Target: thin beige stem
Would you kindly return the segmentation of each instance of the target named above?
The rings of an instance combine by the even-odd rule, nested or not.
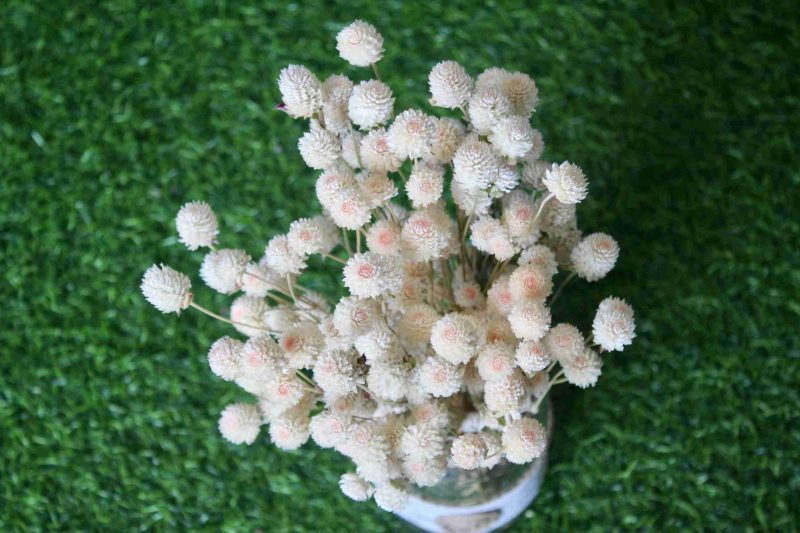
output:
[[[361,233],[357,228],[356,230],[356,253],[359,254],[361,253]]]
[[[543,211],[543,209],[547,203],[548,202],[556,196],[552,193],[549,193],[548,195],[544,197],[535,216],[533,220],[532,225],[535,225],[538,220],[539,217]]]
[[[563,281],[559,286],[552,298],[550,302],[551,307],[555,302],[560,294],[568,283],[576,276],[576,272],[571,272]]]
[[[294,292],[291,277],[291,275],[287,273],[286,278],[289,292],[293,301],[296,306],[297,304],[297,299]]]
[[[372,63],[371,66],[376,79],[380,81],[381,79],[380,73],[379,72],[378,67],[376,63]]]
[[[342,264],[346,264],[348,262],[347,261],[340,258],[327,253],[321,252],[319,252],[320,255],[324,257],[332,260]]]
[[[266,328],[250,324],[234,321],[220,315],[194,302],[191,302],[190,306],[207,315],[211,317],[221,321],[232,325],[236,325],[268,332],[272,331]]]
[[[353,256],[352,251],[346,229],[342,228],[341,230],[342,234],[342,238],[343,244],[348,254],[348,256]]]

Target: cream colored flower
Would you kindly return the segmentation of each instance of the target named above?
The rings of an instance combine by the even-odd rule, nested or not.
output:
[[[503,92],[508,98],[511,103],[513,114],[529,117],[534,110],[538,102],[538,90],[533,80],[526,74],[518,72],[514,72],[505,78],[502,82],[501,87]]]
[[[282,333],[279,340],[279,345],[284,351],[289,366],[296,369],[303,368],[312,368],[317,357],[324,347],[324,338],[315,324],[309,322],[305,322],[293,326]]]
[[[225,439],[234,444],[245,444],[249,445],[253,443],[259,434],[262,421],[258,407],[254,404],[234,403],[225,407],[220,416],[218,423],[218,427],[220,432]]]
[[[333,200],[327,205],[329,215],[336,225],[342,228],[352,230],[356,230],[368,223],[372,217],[372,213],[370,205],[368,201],[359,189],[350,189],[339,192]]]
[[[196,250],[201,247],[211,247],[215,244],[218,231],[218,226],[217,219],[213,211],[207,203],[203,202],[189,202],[181,207],[176,217],[176,225],[180,242],[186,245],[189,250]]]
[[[341,30],[337,35],[337,49],[341,57],[353,66],[366,67],[378,62],[383,56],[383,38],[374,26],[361,20],[357,20]]]
[[[405,186],[407,194],[415,209],[419,209],[435,203],[440,199],[443,191],[444,183],[444,169],[440,167],[435,167],[425,164],[418,163],[414,165],[410,176]]]
[[[551,356],[541,342],[527,341],[521,341],[517,347],[515,355],[515,362],[519,368],[529,375],[543,370],[549,366],[552,360]]]
[[[396,256],[400,255],[401,246],[401,230],[395,223],[389,220],[382,220],[374,223],[368,228],[366,238],[367,245],[371,251],[382,255],[391,256]]]
[[[602,365],[602,361],[598,354],[590,348],[586,348],[563,365],[564,375],[568,382],[581,388],[586,388],[595,385],[601,373]]]
[[[453,442],[451,449],[451,456],[454,464],[459,468],[468,470],[472,470],[480,467],[487,454],[488,449],[484,440],[478,434],[465,434],[456,438]]]
[[[486,382],[484,390],[484,400],[488,409],[496,416],[501,416],[518,414],[523,404],[525,392],[525,376],[517,369],[504,377],[496,380]]]
[[[473,137],[468,137],[459,147],[456,151],[453,158],[453,179],[468,189],[477,189],[486,190],[497,181],[498,175],[502,162],[500,158],[494,151],[489,144]]]
[[[550,310],[540,301],[532,300],[515,304],[508,318],[509,322],[514,333],[519,339],[524,340],[538,341],[545,335],[549,328],[551,319]]]
[[[329,350],[321,353],[316,359],[314,366],[314,381],[327,393],[342,396],[356,392],[359,379],[357,370],[356,355],[350,350]]]
[[[451,313],[438,320],[431,330],[431,345],[436,353],[449,362],[455,364],[461,364],[466,363],[475,356],[482,342],[481,336],[473,321],[466,316],[455,313]]]
[[[400,362],[390,361],[379,361],[370,366],[367,376],[367,385],[371,393],[377,398],[381,400],[392,401],[398,401],[402,400],[406,393],[409,370],[407,366]]]
[[[190,306],[192,300],[191,281],[187,276],[165,265],[153,265],[144,273],[141,284],[141,290],[146,299],[157,309],[163,313],[178,312]]]
[[[504,343],[491,343],[482,348],[475,362],[475,364],[481,378],[488,382],[500,380],[510,375],[514,370],[516,365],[515,360],[515,356],[513,347]]]
[[[489,136],[489,140],[498,152],[503,156],[514,159],[519,159],[524,157],[531,151],[535,139],[534,131],[531,127],[527,117],[516,115],[500,118],[492,127],[492,132]]]
[[[592,331],[595,342],[604,349],[610,351],[621,351],[626,345],[630,345],[635,337],[635,331],[634,310],[625,301],[614,297],[609,297],[601,301],[594,319]]]
[[[375,501],[382,510],[393,512],[397,512],[403,510],[408,504],[409,497],[408,492],[393,484],[385,484],[378,487],[374,494]]]
[[[229,381],[235,380],[241,373],[241,362],[243,343],[230,337],[226,336],[219,339],[212,344],[207,357],[209,365],[213,373],[224,380]]]
[[[408,109],[397,116],[387,132],[389,145],[392,151],[401,159],[417,159],[431,156],[431,147],[436,138],[437,132],[437,125],[434,119],[421,111],[414,109]]]
[[[452,159],[465,134],[465,126],[461,121],[447,117],[434,118],[437,127],[435,139],[431,147],[431,154],[436,161],[442,164],[449,163]]]
[[[548,352],[558,360],[563,366],[572,359],[583,352],[584,348],[584,338],[579,329],[569,323],[560,323],[549,330],[543,339],[543,343]]]
[[[355,254],[347,262],[343,269],[344,283],[353,295],[362,298],[377,297],[385,293],[393,293],[400,289],[402,282],[402,273],[397,260],[374,252],[367,252],[360,254]]]
[[[543,301],[551,294],[553,286],[552,279],[548,272],[536,265],[530,263],[518,267],[511,275],[509,279],[509,287],[516,301],[532,300]]]
[[[309,419],[307,413],[290,410],[270,421],[269,431],[272,442],[279,448],[283,450],[295,450],[307,442],[310,436]]]
[[[354,473],[347,473],[342,475],[339,481],[339,485],[342,492],[347,497],[356,501],[367,501],[374,494],[374,487],[368,482],[356,474]]]
[[[566,204],[576,204],[585,199],[588,193],[587,186],[587,182],[583,172],[578,166],[568,162],[564,162],[560,164],[553,164],[550,168],[546,170],[543,182],[550,193],[554,195],[557,200]]]
[[[361,140],[360,147],[360,155],[361,161],[365,168],[377,172],[395,172],[401,167],[402,161],[394,153],[390,148],[386,130],[383,128],[377,128],[372,130]]]
[[[501,118],[509,115],[512,111],[512,106],[510,100],[498,86],[480,86],[480,83],[476,88],[469,101],[468,110],[470,121],[477,132],[482,135],[487,135],[491,133],[493,127]]]
[[[417,259],[423,261],[444,257],[456,229],[454,223],[440,206],[436,204],[414,212],[408,219],[404,225],[401,234],[402,240],[410,249],[414,251]]]
[[[546,430],[542,424],[533,418],[524,417],[513,421],[506,428],[502,435],[502,442],[506,458],[511,462],[517,464],[522,464],[527,463],[540,456],[544,453],[547,445],[547,435]]]
[[[301,137],[298,142],[298,149],[304,161],[310,168],[323,170],[331,166],[341,155],[342,147],[337,135],[321,127],[312,125],[312,128]]]
[[[283,276],[301,273],[306,267],[305,257],[296,253],[290,248],[287,235],[280,235],[272,238],[268,243],[265,249],[265,261],[267,266],[278,274]]]
[[[595,233],[585,237],[571,252],[571,258],[574,269],[577,275],[589,281],[596,281],[606,276],[613,268],[619,256],[620,249],[618,244],[612,237],[604,233]]]
[[[558,264],[556,260],[554,252],[546,246],[542,245],[534,245],[522,251],[518,259],[518,263],[520,266],[529,264],[534,265],[540,269],[552,278],[558,271]]]
[[[256,337],[263,334],[266,329],[263,319],[263,314],[270,308],[264,299],[259,297],[246,295],[241,295],[232,302],[230,314],[231,320],[237,323],[233,325],[239,332],[250,337]]]
[[[251,259],[249,255],[242,250],[230,249],[224,249],[210,252],[205,256],[200,269],[200,276],[208,286],[220,293],[227,294],[237,291],[241,288],[243,275]]]
[[[288,114],[293,117],[311,118],[316,111],[322,106],[322,87],[320,82],[314,74],[309,71],[306,67],[298,65],[291,65],[281,70],[278,82],[284,105]]]
[[[455,61],[443,61],[434,66],[429,75],[429,86],[432,97],[431,103],[435,106],[453,109],[463,105],[469,100],[473,85],[472,79],[463,67]]]
[[[391,89],[385,84],[376,80],[362,81],[354,87],[349,100],[349,116],[353,123],[363,129],[369,129],[388,121],[393,111],[394,99]]]
[[[421,367],[420,374],[420,381],[424,390],[436,397],[449,397],[459,391],[463,382],[464,367],[459,365],[454,365],[439,357],[434,356],[425,360]]]

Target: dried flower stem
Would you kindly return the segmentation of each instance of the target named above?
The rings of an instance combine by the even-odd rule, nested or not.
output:
[[[563,281],[559,286],[553,296],[550,302],[550,307],[554,304],[556,300],[567,284],[576,276],[576,272],[571,272]]]
[[[216,313],[194,302],[190,302],[190,306],[207,315],[211,317],[221,321],[232,325],[236,325],[255,329],[267,332],[272,332],[268,329],[254,325],[244,323],[231,320]]]
[[[321,252],[318,253],[323,257],[327,258],[342,264],[346,264],[348,262],[347,261],[333,255],[327,253]]]
[[[534,218],[532,224],[536,224],[537,221],[543,210],[545,206],[551,199],[555,197],[554,193],[549,193],[544,197]]]

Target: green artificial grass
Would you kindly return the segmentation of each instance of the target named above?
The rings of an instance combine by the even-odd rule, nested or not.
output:
[[[511,530],[797,530],[800,487],[800,342],[800,180],[797,133],[800,129],[799,9],[795,2],[738,3],[592,2],[571,4],[548,0],[528,9],[502,2],[348,2],[346,8],[274,2],[7,1],[0,6],[0,257],[3,326],[0,335],[0,531],[68,530],[397,531],[405,528],[393,515],[345,499],[336,486],[347,462],[310,444],[291,454],[278,451],[263,436],[251,447],[231,446],[218,435],[215,422],[222,406],[247,395],[211,375],[204,358],[208,345],[229,329],[198,314],[162,315],[146,303],[137,290],[142,272],[156,261],[196,274],[201,258],[178,245],[172,220],[181,203],[199,198],[211,203],[221,219],[221,243],[260,256],[267,239],[310,210],[315,173],[304,167],[295,145],[304,125],[272,109],[278,100],[277,72],[288,63],[304,63],[322,76],[339,72],[364,80],[370,72],[349,67],[334,52],[336,31],[357,16],[369,20],[384,34],[387,52],[380,69],[398,94],[397,109],[427,105],[427,72],[439,59],[454,58],[475,74],[492,64],[531,73],[540,88],[541,104],[534,120],[547,142],[545,159],[578,162],[590,179],[590,197],[578,209],[584,230],[610,232],[624,250],[615,272],[597,284],[574,283],[553,312],[585,328],[601,298],[609,293],[629,300],[637,310],[638,338],[630,350],[608,357],[598,387],[584,391],[565,387],[555,393],[556,427],[548,473],[540,496]],[[227,300],[202,286],[195,274],[198,300],[220,310]],[[312,280],[330,291],[332,276]]]

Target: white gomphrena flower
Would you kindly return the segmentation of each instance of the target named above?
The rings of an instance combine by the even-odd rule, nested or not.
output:
[[[325,338],[325,350],[340,350],[352,348],[352,343],[350,339],[343,335],[339,331],[335,326],[332,315],[328,315],[321,319],[318,327]]]
[[[346,132],[339,135],[342,149],[341,158],[347,165],[353,169],[357,169],[362,168],[359,154],[360,144],[364,134],[355,130],[349,130]],[[342,163],[340,162],[334,162],[334,165]],[[348,120],[348,128],[350,124]]]
[[[462,65],[454,61],[449,60],[441,62],[434,66],[429,75],[429,86],[432,97],[431,104],[435,106],[451,109],[459,108],[469,100],[474,82]]]
[[[546,334],[550,326],[551,318],[550,310],[545,305],[542,301],[532,300],[516,303],[508,317],[509,322],[513,331],[517,338],[524,340],[538,341]]]
[[[276,417],[270,421],[269,431],[272,442],[280,449],[288,451],[297,449],[307,442],[310,436],[310,422],[307,412],[291,410]]]
[[[367,374],[367,385],[371,394],[380,400],[391,401],[398,401],[402,400],[406,393],[406,386],[409,370],[405,365],[400,362],[388,361],[378,361],[371,365]]]
[[[442,455],[444,451],[445,440],[441,429],[425,424],[412,424],[406,428],[402,435],[400,442],[400,450],[404,455],[429,459]]]
[[[450,413],[447,402],[440,400],[429,400],[421,404],[414,406],[411,412],[413,419],[416,423],[438,428],[443,429],[450,425]]]
[[[390,148],[386,130],[383,128],[376,128],[368,132],[362,139],[360,145],[360,158],[363,165],[366,169],[376,172],[395,172],[402,166],[402,160],[395,155]]]
[[[405,223],[401,233],[402,240],[415,254],[417,260],[424,261],[446,257],[447,249],[455,232],[455,225],[440,205],[436,204],[420,210],[415,210]]]
[[[534,218],[536,213],[535,204],[530,195],[518,189],[511,192],[502,198],[502,204],[503,210],[502,217],[502,221],[512,238],[519,239],[528,237],[537,231],[534,222]]]
[[[519,185],[519,174],[515,165],[501,165],[498,170],[497,176],[489,192],[496,197],[512,191]]]
[[[264,253],[266,265],[278,274],[284,276],[294,274],[300,274],[306,267],[305,256],[295,253],[290,247],[287,235],[279,235],[272,238],[267,245]]]
[[[343,134],[349,131],[350,123],[348,115],[348,102],[353,88],[353,84],[351,80],[345,76],[341,75],[332,75],[323,82],[322,87],[322,106],[325,123],[325,128],[337,134]]]
[[[584,349],[584,337],[578,328],[568,323],[560,323],[549,330],[543,339],[542,343],[547,351],[563,365],[570,361],[574,357],[582,353]]]
[[[235,380],[241,373],[241,362],[243,343],[226,335],[213,343],[209,350],[207,358],[210,367],[213,373],[224,380],[229,381]]]
[[[487,189],[496,182],[502,161],[489,144],[473,136],[468,136],[455,152],[453,159],[453,179],[469,189]]]
[[[608,297],[601,302],[594,319],[592,330],[595,343],[608,351],[622,351],[625,345],[630,345],[635,337],[635,329],[634,312],[631,306],[623,300],[613,297]]]
[[[353,338],[368,333],[382,318],[380,305],[376,299],[360,299],[352,296],[342,298],[337,304],[334,310],[333,319],[335,327],[343,336]]]
[[[597,352],[590,348],[585,348],[582,352],[570,359],[563,367],[564,375],[568,382],[581,388],[587,388],[595,385],[601,373],[602,365],[602,361]]]
[[[189,306],[192,300],[191,283],[189,277],[163,264],[159,265],[153,265],[144,272],[140,288],[147,301],[163,313],[169,313],[174,312],[178,314]]]
[[[239,332],[250,337],[256,337],[263,334],[267,329],[263,321],[263,313],[269,309],[269,306],[263,298],[246,295],[241,295],[234,300],[231,305],[230,316],[231,320],[236,323],[234,326]]]
[[[361,129],[370,129],[388,121],[392,114],[395,99],[389,86],[377,80],[362,81],[354,87],[348,103],[348,111],[351,121]]]
[[[223,294],[228,294],[241,289],[243,275],[251,259],[247,253],[241,250],[231,249],[222,249],[207,253],[200,268],[200,276],[209,287]]]
[[[325,343],[322,334],[314,323],[306,322],[295,325],[283,332],[278,343],[284,351],[290,368],[312,368],[317,357],[323,348]]]
[[[218,224],[216,216],[210,206],[204,202],[195,201],[183,205],[178,212],[176,218],[176,226],[180,241],[190,250],[194,251],[201,247],[212,247],[216,240],[216,236],[218,232]]]
[[[398,194],[398,189],[394,183],[385,173],[369,172],[359,174],[359,184],[362,195],[370,209],[374,209],[383,206],[389,202],[389,200]]]
[[[372,212],[369,203],[359,189],[342,191],[328,206],[329,212],[331,218],[337,226],[351,230],[356,230],[368,223],[372,217]]]
[[[468,215],[476,216],[478,217],[487,215],[491,206],[493,199],[487,191],[476,188],[470,188],[455,180],[451,180],[451,191],[454,203],[463,211]]]
[[[373,223],[368,229],[366,235],[366,240],[369,250],[375,253],[387,256],[399,256],[401,251],[401,229],[394,223],[388,220],[383,220]]]
[[[552,278],[558,272],[558,264],[554,252],[546,246],[542,245],[534,245],[523,250],[518,259],[518,264],[522,266],[530,264],[536,266]]]
[[[290,65],[281,70],[278,82],[279,88],[286,111],[291,116],[295,118],[310,118],[322,105],[322,85],[316,76],[304,66],[296,65]]]
[[[294,372],[287,371],[277,376],[266,384],[261,405],[263,411],[283,412],[298,405],[304,399],[306,386],[296,376]]]
[[[524,376],[520,370],[515,370],[503,378],[492,381],[486,381],[484,389],[484,400],[487,407],[493,416],[503,416],[518,413],[522,407],[524,401],[526,380]]]
[[[361,502],[366,501],[374,494],[374,487],[368,482],[356,474],[354,473],[346,473],[341,476],[339,482],[339,486],[343,494],[350,499]]]
[[[226,406],[221,413],[218,423],[218,427],[220,432],[225,439],[234,444],[245,444],[250,445],[255,441],[260,431],[260,427],[262,423],[262,418],[257,405],[253,404],[238,403],[234,403]]]
[[[522,182],[534,189],[540,191],[546,190],[543,180],[546,172],[552,165],[545,161],[538,160],[531,162],[527,162],[523,165],[521,174]]]
[[[415,456],[409,456],[403,459],[403,472],[409,479],[414,484],[421,487],[431,487],[436,485],[447,475],[447,458],[443,455],[429,459]]]
[[[498,313],[502,316],[506,317],[510,314],[515,302],[514,296],[509,287],[509,275],[502,275],[494,281],[487,294],[490,309]]]
[[[490,469],[497,465],[502,459],[502,445],[501,434],[497,431],[490,430],[480,431],[479,434],[486,444],[487,448],[486,458],[484,460],[482,466],[486,468]]]
[[[353,66],[366,67],[378,62],[383,56],[383,38],[374,26],[361,20],[356,20],[344,28],[337,34],[337,49],[341,57]]]
[[[550,295],[553,287],[552,278],[548,272],[536,265],[528,263],[528,264],[520,266],[510,275],[509,282],[509,287],[516,301],[531,300],[537,300],[542,301]]]
[[[375,491],[374,496],[375,501],[380,508],[386,511],[393,512],[397,512],[402,510],[408,505],[409,495],[407,491],[394,484],[387,483],[378,487]]]
[[[350,350],[330,350],[322,352],[317,358],[313,368],[315,382],[327,393],[343,396],[357,391],[357,375],[355,354]]]
[[[422,387],[426,392],[436,397],[447,397],[451,396],[459,391],[463,383],[464,369],[464,365],[455,365],[438,356],[428,357],[422,365],[419,376]]]
[[[435,139],[431,148],[431,152],[433,157],[438,163],[443,164],[449,163],[452,159],[465,134],[465,125],[459,120],[447,117],[434,118],[437,128]]]
[[[552,360],[551,354],[548,352],[542,342],[527,341],[523,341],[518,344],[515,354],[515,362],[517,366],[529,375],[545,369],[551,364]]]
[[[520,159],[525,157],[532,150],[535,136],[533,128],[531,127],[527,117],[516,115],[501,118],[492,126],[492,132],[489,136],[489,140],[497,151],[504,156],[513,159]]]
[[[241,289],[248,295],[262,298],[266,296],[269,290],[280,285],[282,279],[265,265],[263,265],[253,262],[247,264],[242,276],[241,283]]]
[[[465,434],[458,437],[454,440],[451,449],[451,455],[453,464],[459,468],[469,470],[473,470],[480,467],[486,457],[488,449],[485,441],[477,434]]]
[[[464,308],[481,308],[485,303],[485,298],[478,283],[472,280],[464,281],[463,276],[459,270],[455,277],[452,286],[453,294],[456,304]]]
[[[514,72],[506,77],[502,82],[501,87],[503,92],[509,99],[514,114],[529,117],[535,109],[538,102],[538,90],[533,79],[526,74],[518,72]]]
[[[352,429],[348,434],[348,448],[351,453],[351,457],[355,459],[360,466],[372,459],[385,460],[389,449],[384,428],[375,420],[364,420],[355,422]],[[379,479],[372,476],[367,472],[361,474],[370,481]]]
[[[613,269],[619,256],[620,250],[618,243],[611,236],[604,233],[594,233],[585,237],[571,252],[571,258],[574,269],[578,276],[591,282],[596,281],[604,277]]]
[[[436,120],[418,109],[408,109],[399,114],[387,131],[387,135],[390,148],[400,159],[417,159],[431,156],[431,147],[436,138],[437,130]]]
[[[287,237],[287,243],[291,252],[298,256],[310,255],[324,250],[324,241],[326,236],[319,224],[319,220],[305,218],[301,218],[292,222]]]
[[[472,320],[463,315],[451,313],[439,319],[433,327],[431,333],[431,345],[436,353],[449,362],[456,364],[466,363],[474,357],[481,344],[481,335]]]
[[[347,262],[343,269],[344,283],[353,295],[362,298],[370,298],[379,296],[386,293],[393,293],[400,289],[402,282],[402,272],[397,260],[374,252],[368,252],[360,254],[355,254]]]
[[[415,209],[423,208],[435,203],[440,199],[443,192],[444,184],[444,168],[437,166],[433,166],[417,162],[414,166],[407,182],[405,186],[407,194]]]
[[[502,379],[510,375],[514,370],[516,366],[514,348],[510,345],[503,343],[492,343],[483,347],[477,357],[475,364],[481,378],[488,382]]]
[[[510,100],[502,91],[498,86],[485,86],[483,87],[477,87],[469,101],[468,108],[469,117],[475,131],[482,135],[486,135],[490,134],[494,125],[502,118],[511,114],[512,108]]]
[[[566,204],[576,204],[585,199],[588,193],[588,186],[587,181],[583,172],[578,166],[568,162],[564,162],[560,164],[554,164],[546,170],[543,183],[551,194],[559,201]]]
[[[318,199],[323,206],[328,207],[341,193],[358,188],[353,169],[342,161],[323,171],[316,182],[315,187],[316,194]]]
[[[270,331],[281,332],[285,331],[299,321],[299,317],[294,308],[284,305],[273,307],[264,313],[263,318],[265,324]]]
[[[434,325],[439,319],[439,315],[433,307],[424,303],[420,303],[409,306],[401,316],[399,323],[399,334],[402,339],[414,343],[428,343],[430,338],[431,332]]]
[[[352,421],[348,415],[341,413],[337,413],[326,409],[311,418],[310,423],[310,429],[311,437],[321,448],[331,448],[345,441]]]
[[[510,72],[505,69],[498,67],[490,67],[482,72],[476,79],[476,88],[495,87],[500,87],[503,83],[511,74]]]
[[[511,259],[516,252],[516,249],[507,230],[503,226],[500,220],[488,216],[484,216],[472,223],[471,228],[470,241],[476,249],[494,256],[498,261],[505,261]]]
[[[250,338],[242,347],[240,357],[240,365],[242,374],[246,376],[274,378],[281,369],[285,363],[282,359],[282,351],[272,337],[266,334]]]
[[[298,148],[303,159],[310,168],[315,169],[323,170],[329,167],[340,157],[342,150],[341,144],[337,135],[312,123],[311,129],[304,134],[298,141]]]
[[[545,451],[547,444],[547,433],[545,428],[538,420],[528,417],[524,417],[513,421],[506,427],[502,435],[502,441],[506,459],[515,464],[525,464],[540,456]]]

